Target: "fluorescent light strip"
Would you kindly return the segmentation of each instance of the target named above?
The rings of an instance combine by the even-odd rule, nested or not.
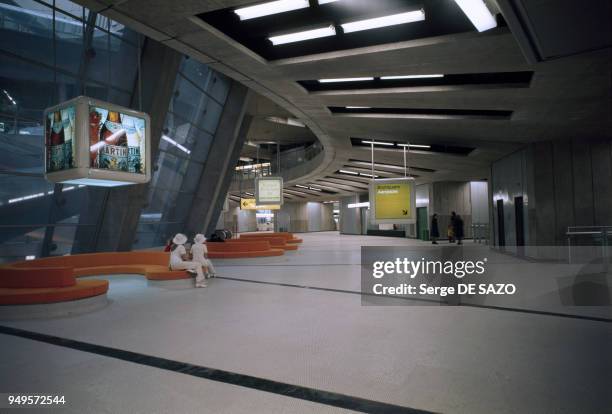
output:
[[[301,184],[296,184],[295,187],[311,190],[316,191],[322,191],[321,189],[309,186],[299,185]]]
[[[320,84],[321,83],[327,83],[344,82],[365,81],[371,81],[375,79],[372,77],[354,77],[352,78],[339,78],[319,79]]]
[[[412,79],[433,78],[442,78],[445,76],[442,74],[428,74],[426,75],[405,75],[387,76],[383,76],[379,78],[382,80],[387,80],[406,79]]]
[[[310,7],[309,6],[309,0],[278,0],[270,2],[252,6],[241,8],[234,10],[234,13],[238,15],[241,20],[247,20],[270,15],[296,10]]]
[[[431,148],[431,146],[430,145],[418,144],[397,144],[397,146],[402,147],[406,147],[423,148]]]
[[[395,144],[393,143],[381,141],[375,141],[365,140],[360,141],[364,144],[369,144],[369,145],[373,144],[375,145],[390,146],[394,146]]]
[[[363,202],[359,203],[354,203],[348,204],[347,208],[358,208],[365,207],[369,208],[370,207],[370,203],[368,202]]]
[[[335,27],[332,25],[329,26],[300,32],[297,32],[283,35],[273,36],[267,38],[275,45],[279,45],[296,42],[302,41],[331,36],[334,36],[336,33]]]
[[[321,5],[330,3],[335,2],[340,0],[318,0],[318,4]]]
[[[11,101],[12,105],[15,105],[16,107],[17,103],[16,102],[8,92],[7,90],[3,89],[3,92],[10,101]]]
[[[347,106],[344,108],[349,109],[369,109],[372,107],[366,106]]]
[[[359,175],[359,173],[357,172],[345,170],[340,169],[342,170],[339,170],[340,173],[354,175]]]
[[[454,0],[469,19],[479,32],[491,29],[496,27],[497,23],[495,18],[489,10],[483,0]]]
[[[417,10],[413,11],[375,18],[341,24],[345,34],[348,33],[379,28],[408,23],[416,22],[425,20],[425,14],[423,10]]]
[[[165,141],[175,146],[184,152],[188,154],[190,154],[191,151],[187,149],[187,148],[176,142],[176,141],[169,137],[163,134],[161,138]]]

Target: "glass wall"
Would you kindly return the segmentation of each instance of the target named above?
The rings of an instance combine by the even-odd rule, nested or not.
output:
[[[193,59],[184,58],[175,84],[174,95],[169,105],[154,171],[150,185],[148,204],[141,215],[133,248],[143,248],[162,245],[177,232],[181,231],[185,223],[213,140],[230,87],[230,80]]]
[[[86,9],[67,0],[0,0],[0,262],[23,259],[27,256],[38,256],[42,250],[43,240],[47,237],[50,255],[70,253],[77,225],[92,226],[96,223],[79,223],[79,206],[87,201],[87,194],[81,187],[50,185],[43,178],[43,138],[42,111],[47,107],[82,94],[127,106],[131,103],[137,73],[139,35],[120,24],[102,16],[92,14]]]

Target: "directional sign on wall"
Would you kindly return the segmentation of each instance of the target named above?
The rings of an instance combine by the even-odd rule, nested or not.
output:
[[[240,209],[243,210],[278,210],[282,207],[277,204],[263,205],[256,205],[256,198],[241,198],[240,203]]]

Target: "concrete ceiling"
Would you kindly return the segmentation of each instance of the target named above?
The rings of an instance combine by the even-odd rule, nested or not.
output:
[[[334,173],[351,165],[350,159],[370,160],[370,149],[351,146],[350,137],[370,138],[424,144],[442,144],[477,148],[467,156],[410,152],[407,163],[412,167],[431,169],[435,172],[414,171],[418,182],[487,179],[491,162],[530,142],[553,139],[580,138],[585,140],[612,137],[611,70],[611,51],[609,41],[593,34],[590,30],[609,31],[589,28],[588,21],[578,21],[571,33],[585,32],[584,42],[573,42],[565,54],[562,44],[551,45],[557,27],[538,27],[538,36],[546,38],[547,50],[555,50],[561,57],[530,63],[508,27],[503,26],[481,33],[475,31],[273,61],[267,61],[197,18],[197,14],[254,2],[245,0],[76,0],[94,11],[98,11],[203,62],[250,87],[260,95],[249,111],[256,116],[249,135],[250,140],[284,140],[288,142],[312,142],[316,137],[325,147],[325,161],[303,177],[287,184],[319,185],[334,188],[341,194],[363,191],[363,186],[341,180],[349,178]],[[297,81],[326,78],[412,74],[462,74],[513,71],[533,71],[534,75],[529,88],[434,89],[427,91],[395,90],[341,94],[308,93]],[[514,113],[509,120],[374,118],[331,115],[329,106],[355,106],[407,108],[510,110]],[[539,4],[538,16],[558,13],[556,6],[562,1],[564,14],[590,7],[591,16],[606,10],[607,1],[575,2],[564,0],[544,2],[536,0],[504,0],[504,3],[520,3],[528,11],[530,5]],[[402,164],[403,154],[399,151],[375,150],[375,163]],[[265,116],[297,117],[310,128],[290,127],[265,121]],[[497,11],[497,3],[487,0],[490,10]],[[329,199],[337,196],[309,196],[309,198]]]

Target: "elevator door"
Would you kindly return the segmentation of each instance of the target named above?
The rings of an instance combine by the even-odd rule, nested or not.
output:
[[[514,202],[515,209],[516,243],[517,246],[524,246],[525,242],[524,241],[524,232],[523,199],[522,195],[518,197],[515,197]]]
[[[499,199],[496,204],[497,208],[497,216],[498,238],[498,246],[502,247],[505,246],[505,239],[504,216],[504,207],[503,200]]]

